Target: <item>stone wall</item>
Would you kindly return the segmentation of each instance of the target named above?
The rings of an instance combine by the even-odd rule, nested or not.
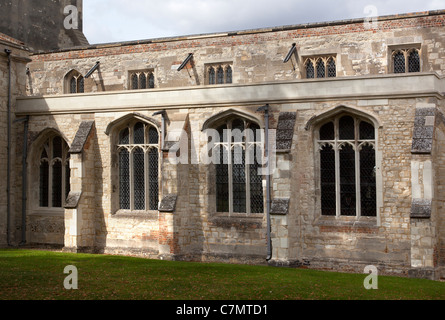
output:
[[[26,64],[28,60],[29,53],[26,47],[20,41],[6,36],[0,33],[0,172],[3,182],[0,186],[0,246],[7,245],[7,232],[8,228],[7,223],[8,219],[7,214],[8,193],[6,180],[8,169],[7,165],[8,151],[8,98],[9,76],[8,57],[4,50],[11,50],[11,131],[10,159],[11,163],[10,171],[11,175],[10,194],[10,203],[11,211],[9,225],[9,235],[11,243],[20,239],[21,221],[20,216],[16,216],[14,212],[21,209],[21,180],[16,181],[14,176],[20,173],[23,168],[14,165],[21,164],[22,157],[21,146],[17,144],[19,140],[15,134],[16,130],[23,129],[23,124],[15,123],[16,117],[15,115],[16,97],[26,95]]]
[[[28,91],[33,97],[19,99],[18,115],[31,115],[28,172],[31,182],[28,194],[28,224],[45,227],[27,229],[30,242],[58,243],[68,250],[135,254],[168,259],[266,263],[267,247],[267,218],[265,214],[224,214],[216,211],[215,166],[197,161],[197,156],[206,150],[207,137],[202,128],[232,115],[265,125],[264,113],[256,111],[262,98],[269,103],[270,129],[276,130],[276,169],[271,177],[271,229],[272,265],[292,265],[362,272],[366,265],[375,264],[381,272],[420,275],[430,271],[429,278],[438,278],[438,267],[443,265],[442,173],[443,169],[443,116],[437,115],[431,124],[429,112],[443,109],[443,102],[444,12],[381,19],[376,30],[364,30],[362,22],[340,22],[334,25],[315,25],[197,37],[168,39],[91,47],[80,50],[63,51],[32,55]],[[371,121],[376,129],[377,217],[321,216],[319,157],[315,134],[324,120],[343,114],[352,114]],[[153,113],[166,111],[165,143],[160,152],[159,211],[129,212],[119,209],[117,143],[118,129],[131,119],[140,119],[161,130],[161,118]],[[59,133],[72,148],[86,121],[95,125],[83,146],[71,159],[71,192],[83,192],[73,207],[47,212],[32,205],[36,198],[36,151],[48,130]],[[422,73],[390,75],[391,47],[420,44],[422,60]],[[304,56],[337,54],[337,77],[333,79],[302,80],[301,63]],[[235,83],[225,86],[205,86],[205,69],[206,64],[232,61]],[[86,94],[65,95],[64,76],[74,68],[84,75],[99,60],[101,65],[85,83]],[[156,89],[128,91],[130,70],[154,69]],[[298,59],[284,65],[283,60],[293,41],[298,43]],[[419,200],[430,200],[430,216],[416,217]],[[169,161],[177,155],[172,145],[178,142],[185,163],[176,164]],[[178,73],[177,68],[193,50],[193,64]],[[418,152],[425,143],[431,145],[431,150]],[[49,226],[60,225],[63,219],[64,231]],[[20,144],[20,129],[16,136]],[[263,190],[266,195],[264,176]]]

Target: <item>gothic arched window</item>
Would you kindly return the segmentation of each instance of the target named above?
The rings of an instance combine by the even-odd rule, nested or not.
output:
[[[306,59],[304,64],[305,72],[304,76],[308,79],[333,77],[337,77],[337,72],[336,61],[334,56],[326,56],[322,57],[311,57]]]
[[[70,168],[69,161],[68,146],[64,140],[59,136],[54,135],[46,140],[42,147],[40,154],[39,177],[39,206],[43,208],[62,208],[70,191]]]
[[[157,210],[159,198],[159,134],[156,128],[143,122],[136,122],[130,124],[119,132],[117,150],[118,148],[119,184],[119,208],[123,210],[133,210],[138,211]]]
[[[393,63],[393,73],[405,73],[420,72],[421,68],[420,49],[414,48],[408,49],[401,49],[393,51],[392,55]]]
[[[319,162],[321,199],[321,214],[328,216],[377,216],[376,184],[376,153],[375,148],[376,144],[375,129],[371,123],[361,118],[349,115],[342,115],[334,118],[320,127],[318,131]]]
[[[80,93],[84,93],[85,89],[84,78],[80,73],[75,70],[70,71],[65,77],[65,93],[73,94]]]
[[[216,208],[217,212],[235,213],[264,213],[262,177],[259,171],[261,167],[262,151],[262,146],[260,128],[257,124],[243,119],[235,118],[226,121],[217,128],[219,136],[219,141],[215,143],[214,154],[214,160],[216,172],[215,183],[216,181]]]

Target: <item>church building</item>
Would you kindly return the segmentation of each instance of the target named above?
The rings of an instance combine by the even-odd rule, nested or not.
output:
[[[73,252],[135,255],[157,259],[262,264],[364,273],[365,266],[375,265],[381,273],[439,280],[445,276],[445,10],[379,17],[374,20],[360,19],[104,44],[89,44],[78,29],[75,40],[62,40],[74,34],[59,32],[59,42],[38,49],[0,25],[0,169],[0,246],[50,246]],[[74,1],[81,15],[83,1]],[[62,6],[59,11],[62,29],[64,16]],[[54,1],[64,7],[67,1]]]

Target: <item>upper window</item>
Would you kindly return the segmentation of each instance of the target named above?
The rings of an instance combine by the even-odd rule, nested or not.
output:
[[[229,62],[225,64],[220,64],[208,65],[206,69],[207,70],[206,72],[207,84],[211,85],[220,84],[231,84],[232,82],[232,72],[233,74],[232,66]]]
[[[142,122],[136,122],[129,125],[120,131],[117,144],[119,163],[119,203],[120,209],[142,211],[158,209],[159,193],[159,134],[157,128]]]
[[[416,48],[411,48],[409,49],[400,49],[392,51],[392,57],[393,73],[403,73],[420,72],[421,70],[420,50]]]
[[[43,208],[62,208],[70,191],[70,168],[69,161],[68,146],[64,140],[59,136],[53,136],[46,141],[43,145],[40,154],[39,177],[39,206]]]
[[[65,78],[65,93],[75,94],[78,93],[84,93],[85,87],[84,82],[84,78],[80,73],[75,70],[73,70],[67,74]]]
[[[337,77],[336,60],[334,56],[327,56],[325,57],[314,57],[306,58],[304,62],[305,78],[309,79],[318,78]]]
[[[374,125],[360,118],[348,115],[344,115],[335,118],[321,126],[318,132],[319,163],[321,198],[321,214],[327,216],[377,216],[376,186],[376,154],[375,149],[376,141]]]
[[[219,142],[215,143],[214,154],[214,162],[216,165],[216,175],[215,179],[216,187],[216,208],[217,212],[235,213],[264,213],[262,177],[259,173],[262,153],[260,127],[256,124],[249,121],[237,118],[229,120],[217,128],[219,135]]]
[[[155,88],[155,81],[154,74],[152,70],[143,70],[141,71],[133,71],[129,73],[129,77],[130,81],[129,88],[132,90],[144,89],[148,89]]]

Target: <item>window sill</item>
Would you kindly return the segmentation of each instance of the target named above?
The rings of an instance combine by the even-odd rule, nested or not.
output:
[[[122,210],[118,210],[117,212],[111,215],[112,218],[121,219],[130,219],[128,218],[135,219],[141,219],[158,220],[159,215],[157,211],[140,211]]]
[[[65,213],[65,209],[63,208],[35,208],[37,209],[33,209],[29,214],[29,216],[53,216],[58,217],[56,216],[64,217]]]

